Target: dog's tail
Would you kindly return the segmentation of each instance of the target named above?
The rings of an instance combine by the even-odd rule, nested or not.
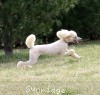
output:
[[[36,36],[32,34],[30,35],[29,35],[26,39],[25,43],[28,48],[32,48],[30,47],[34,46],[34,43],[36,39]]]

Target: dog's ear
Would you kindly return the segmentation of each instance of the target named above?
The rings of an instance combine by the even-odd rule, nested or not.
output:
[[[67,37],[70,37],[71,36],[69,31],[67,30],[63,30],[62,28],[62,30],[57,32],[57,34],[56,34],[58,38],[63,39]]]
[[[77,34],[75,31],[71,30],[69,31],[70,33],[69,32],[70,36],[74,37],[78,35]]]

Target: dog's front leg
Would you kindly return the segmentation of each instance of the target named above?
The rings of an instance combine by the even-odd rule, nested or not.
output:
[[[64,55],[68,55],[73,57],[76,58],[81,58],[81,56],[80,56],[76,53],[75,53],[74,49],[69,49],[71,50],[67,50],[64,54]]]

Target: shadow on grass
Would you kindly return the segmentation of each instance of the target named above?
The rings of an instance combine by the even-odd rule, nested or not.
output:
[[[0,55],[0,63],[5,63],[12,62],[16,62],[20,60],[25,60],[26,59],[27,61],[28,57],[28,54],[15,54],[11,55]]]

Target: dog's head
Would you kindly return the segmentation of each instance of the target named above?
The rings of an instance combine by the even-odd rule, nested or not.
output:
[[[63,30],[57,32],[57,37],[64,40],[64,41],[68,43],[71,42],[77,43],[83,38],[78,37],[76,32],[72,30],[71,31],[65,30],[61,29]]]

